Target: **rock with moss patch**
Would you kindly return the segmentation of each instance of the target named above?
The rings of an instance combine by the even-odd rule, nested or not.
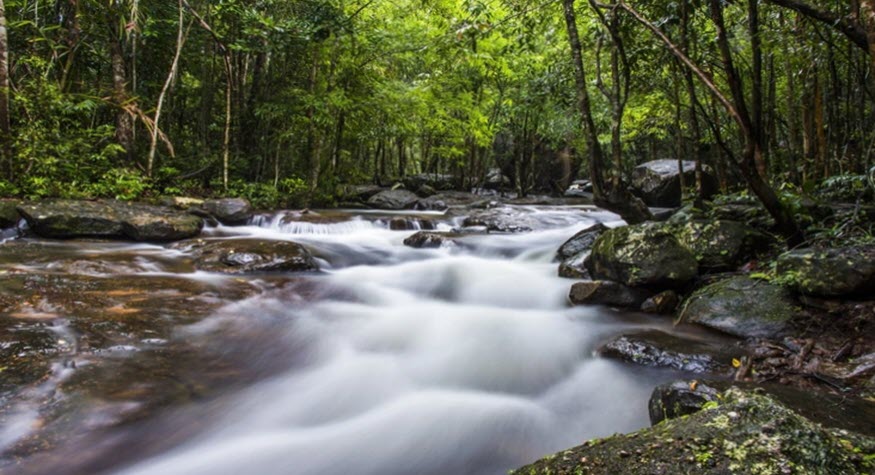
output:
[[[712,284],[702,288],[689,297],[680,316],[682,320],[695,323],[742,338],[774,338],[786,334],[791,328],[791,324],[797,305],[790,292],[782,287],[744,276],[736,276]]]
[[[657,386],[652,393],[648,404],[648,408],[651,424],[655,425],[665,420],[699,412],[708,402],[717,402],[720,390],[707,383],[696,381],[675,381]]]
[[[93,237],[112,239],[130,239],[138,241],[172,241],[194,237],[199,234],[203,226],[203,218],[161,207],[116,201],[95,201],[47,200],[36,203],[23,204],[17,208],[34,232],[41,237],[58,238]]]
[[[813,475],[828,475],[872,473],[875,468],[875,438],[844,431],[826,429],[798,414],[771,397],[735,388],[724,392],[719,405],[683,418],[669,420],[655,426],[627,435],[620,435],[588,442],[578,447],[563,451],[511,472],[515,475],[546,474],[610,474],[641,475],[709,473],[751,475],[802,473]]]
[[[767,250],[774,240],[766,234],[739,222],[724,220],[705,221],[701,220],[692,220],[678,227],[675,233],[680,243],[691,251],[703,272],[713,272],[733,270],[752,259],[759,253]]]
[[[684,285],[697,275],[698,265],[694,256],[661,224],[648,223],[639,225],[628,226],[606,230],[596,241],[586,266],[594,278],[616,281],[632,287],[644,286],[656,288],[676,288]]]
[[[804,294],[828,297],[861,295],[871,295],[875,290],[875,246],[854,246],[821,250],[811,249],[800,249],[789,252],[779,257],[776,270],[785,277],[795,289]]]
[[[743,352],[737,347],[716,344],[684,338],[656,330],[648,330],[617,337],[604,345],[599,351],[603,356],[615,358],[644,366],[668,368],[697,373],[725,374],[731,371],[731,363],[733,358],[742,356]]]

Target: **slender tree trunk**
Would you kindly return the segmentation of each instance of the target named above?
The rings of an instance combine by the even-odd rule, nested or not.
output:
[[[4,1],[0,0],[0,152],[3,156],[3,163],[6,177],[11,180],[13,179],[13,163],[11,142],[10,107],[9,95],[10,89],[8,59],[8,40]]]
[[[127,91],[127,77],[123,49],[123,33],[112,27],[113,36],[110,40],[110,48],[113,89],[113,98],[118,108],[118,112],[116,116],[116,128],[115,137],[117,142],[124,150],[128,161],[132,161],[134,154],[133,116],[128,108],[130,97]]]
[[[868,47],[868,51],[870,56],[870,73],[871,83],[875,88],[875,0],[860,0],[860,13],[862,18],[862,22],[865,26]]]
[[[177,73],[180,56],[185,42],[184,21],[184,12],[182,0],[178,1],[178,22],[177,39],[175,53],[166,79],[158,98],[152,126],[150,146],[147,164],[147,176],[152,178],[158,139],[160,131],[160,120],[163,106],[166,95]]]
[[[309,122],[307,143],[308,147],[308,163],[309,167],[308,182],[309,193],[307,206],[309,206],[309,200],[317,189],[321,170],[321,135],[318,131],[315,121],[315,106],[310,106],[307,111],[307,117]],[[320,47],[317,43],[314,47],[308,82],[308,88],[311,98],[315,97],[316,92],[319,68],[321,58]]]
[[[751,90],[751,132],[754,138],[760,145],[762,151],[755,165],[758,172],[763,178],[768,179],[767,161],[765,155],[766,150],[764,137],[763,104],[763,67],[761,42],[759,24],[759,0],[748,0],[748,25],[751,41],[752,69],[751,73],[752,79]]]

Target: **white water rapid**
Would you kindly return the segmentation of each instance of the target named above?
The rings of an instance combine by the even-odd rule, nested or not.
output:
[[[531,233],[508,235],[474,235],[463,238],[466,245],[427,250],[407,248],[401,242],[415,231],[390,231],[383,221],[359,217],[319,224],[267,218],[250,227],[215,229],[216,236],[292,240],[308,246],[319,259],[325,273],[303,278],[330,289],[332,297],[305,304],[290,301],[287,292],[269,292],[226,306],[215,318],[184,330],[194,338],[207,338],[229,327],[251,325],[254,320],[275,321],[279,345],[303,345],[306,349],[291,369],[235,394],[227,395],[217,406],[205,431],[174,449],[121,470],[126,475],[257,474],[321,475],[326,474],[499,474],[590,438],[647,426],[646,401],[654,385],[674,376],[670,373],[638,368],[594,356],[594,349],[607,338],[634,327],[669,327],[663,320],[599,308],[569,307],[565,299],[572,281],[558,278],[552,256],[562,242],[594,221],[615,221],[613,214],[579,209],[527,210],[539,226]],[[437,227],[446,230],[454,224],[448,217]]]

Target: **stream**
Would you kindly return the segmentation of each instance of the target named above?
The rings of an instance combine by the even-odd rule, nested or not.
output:
[[[462,235],[456,244],[434,249],[413,249],[402,242],[417,230],[390,230],[400,218],[416,229],[424,224],[446,231],[459,225],[460,216],[431,213],[326,212],[317,217],[283,213],[256,218],[249,226],[207,228],[203,239],[293,240],[309,248],[323,270],[313,274],[227,276],[195,271],[179,248],[82,240],[63,242],[20,239],[1,246],[17,245],[14,255],[0,254],[0,270],[7,279],[24,279],[22,301],[7,332],[48,332],[55,339],[46,355],[47,376],[23,389],[0,391],[0,469],[3,473],[240,474],[499,474],[585,440],[648,426],[647,399],[655,385],[680,376],[674,372],[637,367],[596,356],[597,347],[610,337],[637,328],[656,328],[675,333],[670,319],[597,307],[568,307],[566,297],[572,281],[558,277],[554,253],[565,240],[594,222],[621,225],[616,215],[586,207],[524,207],[519,210],[533,226],[531,233]],[[53,294],[60,287],[55,282],[65,282],[68,297]],[[38,291],[29,281],[55,287]]]

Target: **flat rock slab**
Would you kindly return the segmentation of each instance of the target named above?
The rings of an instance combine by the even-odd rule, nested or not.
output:
[[[582,305],[586,304],[603,305],[626,308],[632,308],[637,309],[652,294],[642,289],[632,288],[616,282],[610,281],[586,281],[573,284],[569,294],[569,301],[574,305]]]
[[[94,201],[48,200],[43,202],[23,204],[17,208],[33,231],[39,236],[49,238],[62,238],[93,237],[111,239],[123,239],[139,241],[172,241],[190,238],[199,235],[204,223],[202,218],[166,208],[115,201]]]
[[[175,247],[190,251],[193,256],[196,268],[204,271],[231,274],[237,274],[271,272],[305,272],[318,270],[318,266],[311,254],[305,247],[294,242],[251,239],[230,239],[217,241],[198,241],[186,243],[180,243]]]
[[[726,374],[732,371],[731,360],[744,354],[740,349],[687,339],[656,330],[649,330],[641,332],[619,336],[603,346],[599,351],[603,356],[615,358],[644,366],[670,368],[682,371],[701,373]]]
[[[690,296],[679,318],[687,322],[692,322],[742,338],[775,338],[786,334],[789,330],[798,305],[789,291],[777,285],[743,276],[738,276],[723,280],[702,288]]]

